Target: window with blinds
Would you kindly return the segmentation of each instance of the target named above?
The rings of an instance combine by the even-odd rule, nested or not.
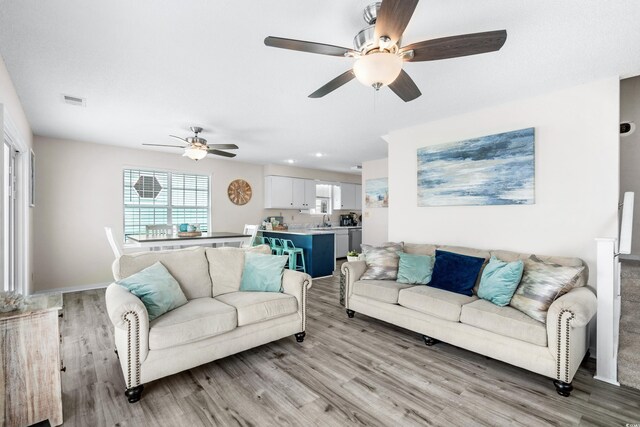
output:
[[[187,223],[200,225],[200,230],[205,233],[208,229],[210,209],[209,202],[209,176],[159,171],[132,169],[124,169],[123,174],[124,220],[124,235],[145,234],[147,225],[177,224]]]

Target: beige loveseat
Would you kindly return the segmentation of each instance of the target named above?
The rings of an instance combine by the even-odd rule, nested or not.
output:
[[[588,271],[583,261],[577,258],[548,257],[536,255],[541,260],[568,266],[585,266],[576,287],[552,303],[548,312],[546,325],[509,306],[500,307],[476,296],[479,278],[472,297],[421,285],[412,286],[387,280],[359,280],[367,268],[365,261],[343,263],[341,270],[345,277],[345,307],[350,318],[358,312],[422,334],[427,345],[442,341],[537,373],[552,378],[559,394],[568,396],[573,388],[571,384],[574,375],[588,350],[588,324],[596,312],[597,302],[594,293],[583,285],[587,283]],[[531,254],[420,244],[405,244],[404,252],[416,254],[434,255],[436,249],[489,259],[492,254],[505,262],[528,258]]]
[[[305,314],[306,294],[311,285],[311,277],[303,273],[285,270],[282,282],[282,293],[270,292],[239,292],[244,263],[245,250],[237,248],[210,248],[194,247],[180,250],[145,252],[122,256],[113,263],[113,273],[116,280],[130,276],[160,261],[178,282],[188,301],[186,304],[166,313],[150,322],[147,311],[141,300],[120,285],[113,283],[106,289],[106,302],[108,313],[115,330],[115,344],[127,387],[126,395],[130,403],[139,401],[145,383],[294,334],[298,342],[302,342],[305,335]],[[252,250],[271,254],[270,249],[265,245]]]

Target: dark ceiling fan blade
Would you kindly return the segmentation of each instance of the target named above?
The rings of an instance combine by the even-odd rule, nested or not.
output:
[[[220,156],[232,158],[236,156],[236,154],[234,153],[230,153],[228,152],[215,149],[208,149],[208,153]]]
[[[168,135],[171,137],[179,139],[182,141],[183,141],[188,144],[188,141],[185,139],[181,137],[173,135]]]
[[[283,38],[269,36],[265,38],[264,42],[266,46],[299,51],[311,53],[335,56],[344,56],[349,53],[356,53],[351,49],[343,47],[319,43],[299,40]]]
[[[208,144],[208,148],[213,149],[238,149],[239,147],[235,144]]]
[[[183,146],[172,145],[160,144],[154,144],[144,143],[141,145],[152,146],[169,147],[182,148],[186,148]]]
[[[424,41],[411,44],[402,48],[403,52],[413,50],[413,57],[406,57],[406,60],[411,62],[436,60],[466,56],[490,52],[499,50],[505,43],[507,36],[506,30],[499,30],[495,31],[460,35]]]
[[[310,93],[309,98],[318,98],[322,97],[335,90],[352,80],[355,76],[352,70],[349,70],[335,78],[311,94]]]
[[[390,89],[405,102],[408,102],[413,100],[422,95],[417,86],[408,74],[402,69],[399,75],[389,86]]]
[[[383,0],[377,15],[375,27],[375,39],[378,40],[385,35],[391,39],[391,44],[396,44],[401,38],[403,33],[411,18],[418,3],[418,0]]]

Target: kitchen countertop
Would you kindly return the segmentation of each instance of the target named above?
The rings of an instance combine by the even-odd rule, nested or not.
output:
[[[357,229],[361,229],[361,226],[345,226],[343,227],[339,226],[334,227],[324,227],[301,229],[279,230],[258,230],[262,232],[277,233],[285,234],[306,235],[325,234],[330,233],[334,230]]]
[[[259,230],[260,232],[275,233],[283,234],[304,235],[309,235],[326,234],[326,232],[322,232],[325,230],[317,230],[313,229],[313,230],[298,229],[296,230]]]

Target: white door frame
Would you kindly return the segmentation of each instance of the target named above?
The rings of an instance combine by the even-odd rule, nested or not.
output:
[[[15,160],[16,192],[16,198],[15,202],[16,210],[15,220],[16,258],[16,291],[26,295],[31,294],[30,259],[30,240],[31,236],[30,223],[29,195],[30,163],[30,148],[11,119],[5,106],[0,103],[0,123],[3,130],[3,140],[8,142],[18,153]],[[3,271],[5,267],[0,260]],[[4,232],[0,230],[0,236]],[[0,216],[4,214],[0,211]]]

